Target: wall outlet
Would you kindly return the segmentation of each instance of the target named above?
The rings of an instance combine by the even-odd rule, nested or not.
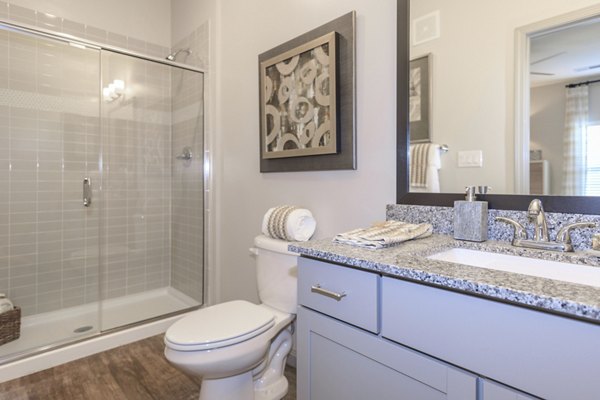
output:
[[[476,167],[481,168],[483,164],[483,155],[481,150],[475,150],[471,151],[458,151],[458,168]]]

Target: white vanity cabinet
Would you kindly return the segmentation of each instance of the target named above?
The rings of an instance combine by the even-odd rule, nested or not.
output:
[[[380,337],[380,299],[381,279],[380,275],[309,259],[301,258],[299,262],[299,305],[297,324],[298,400],[404,399],[409,400],[476,400],[477,377],[471,374]]]
[[[376,273],[300,257],[298,277],[299,303],[297,326],[298,400],[394,399],[521,400],[540,398],[551,400],[600,400],[600,380],[598,374],[600,363],[600,325],[595,324],[385,276]]]
[[[392,278],[382,277],[382,336],[511,387],[548,400],[591,400],[600,399],[600,381],[598,374],[600,363],[600,325],[584,322],[547,313]]]

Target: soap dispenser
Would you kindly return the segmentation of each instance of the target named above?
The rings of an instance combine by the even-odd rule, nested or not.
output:
[[[488,226],[488,203],[485,201],[479,201],[476,199],[475,186],[467,186],[465,189],[465,200],[454,201],[454,239],[478,242],[482,242],[487,240]],[[489,187],[480,187],[480,193],[486,194]]]

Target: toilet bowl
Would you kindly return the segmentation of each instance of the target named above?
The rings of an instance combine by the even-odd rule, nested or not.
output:
[[[270,400],[281,399],[287,392],[288,384],[284,374],[285,363],[292,346],[291,324],[294,319],[297,302],[296,275],[297,255],[287,251],[287,242],[260,236],[255,239],[255,248],[251,249],[256,258],[258,274],[259,295],[263,303],[258,305],[242,300],[226,302],[192,312],[171,326],[165,334],[165,357],[176,367],[190,374],[203,377],[200,393],[200,400],[238,400],[251,399]]]

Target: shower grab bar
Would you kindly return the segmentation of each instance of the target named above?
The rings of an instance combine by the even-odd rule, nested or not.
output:
[[[91,205],[92,201],[91,178],[84,178],[83,181],[83,203],[84,207],[88,207]]]

